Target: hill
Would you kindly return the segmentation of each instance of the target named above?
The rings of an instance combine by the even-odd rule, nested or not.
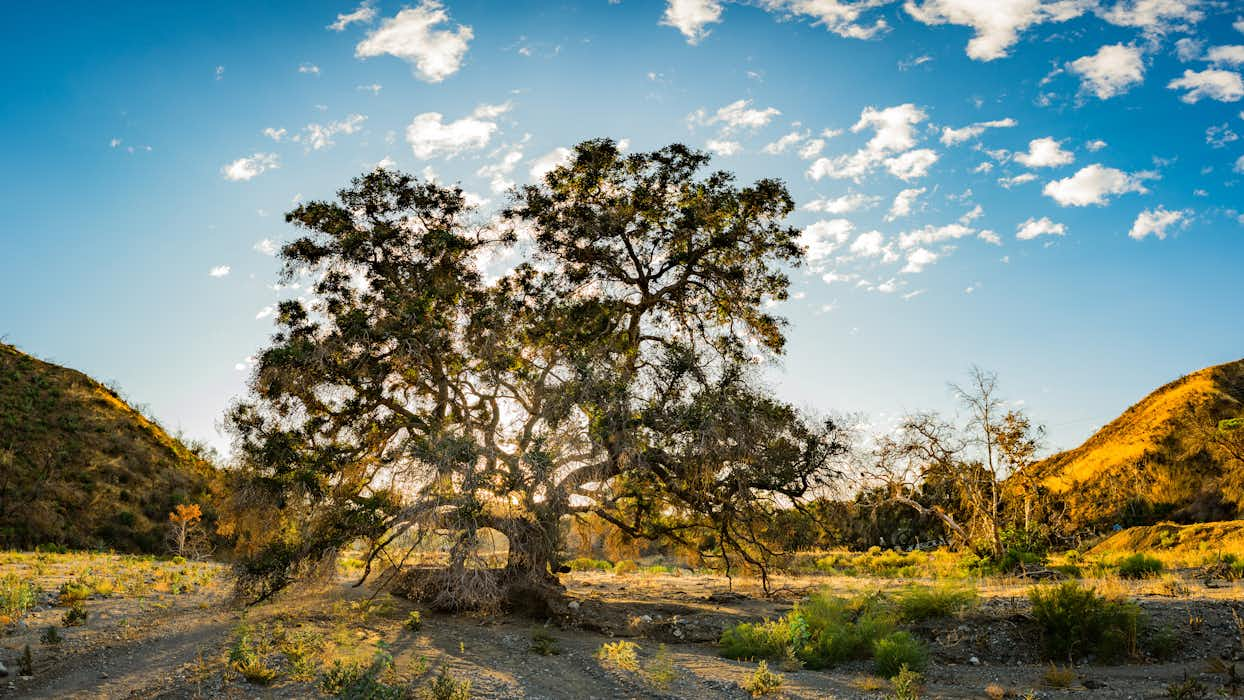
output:
[[[0,344],[0,548],[27,548],[49,543],[77,548],[107,548],[130,552],[163,552],[168,514],[175,504],[185,502],[205,503],[214,470],[209,464],[125,402],[115,392],[83,373],[36,359],[8,345]]]
[[[1066,531],[1088,526],[1114,524],[1150,524],[1163,518],[1188,523],[1229,519],[1240,516],[1239,502],[1223,492],[1231,478],[1238,480],[1241,465],[1235,465],[1205,445],[1220,421],[1244,414],[1244,359],[1200,370],[1158,388],[1094,434],[1083,445],[1042,460],[1014,481],[1036,486],[1044,506],[1062,515]]]

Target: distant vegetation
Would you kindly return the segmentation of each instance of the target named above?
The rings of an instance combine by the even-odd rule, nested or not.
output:
[[[109,548],[121,551],[161,553],[165,551],[169,514],[178,503],[208,503],[213,467],[123,400],[117,392],[79,372],[33,358],[11,346],[0,344],[0,547],[30,549],[40,545],[79,548]]]

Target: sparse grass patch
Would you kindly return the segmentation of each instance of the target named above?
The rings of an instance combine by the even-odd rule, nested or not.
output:
[[[529,647],[532,652],[542,656],[559,655],[561,651],[558,641],[554,636],[545,629],[540,627],[536,627],[532,629],[530,636],[531,642]]]
[[[62,625],[66,627],[81,626],[85,624],[89,616],[89,614],[82,601],[74,601],[64,613],[62,617]]]
[[[607,572],[614,570],[614,565],[608,561],[585,557],[581,557],[565,562],[565,565],[572,571],[603,571]]]
[[[910,586],[894,594],[893,598],[899,620],[903,622],[917,622],[951,616],[969,608],[977,602],[977,591],[972,587],[950,584],[942,584],[934,587],[920,586]]]
[[[677,677],[677,671],[672,657],[665,644],[659,644],[656,655],[645,665],[644,675],[652,685],[660,689],[668,689]]]
[[[46,646],[56,646],[63,642],[64,639],[56,626],[50,625],[44,629],[40,636],[41,643]]]
[[[1054,688],[1068,688],[1073,684],[1076,678],[1076,672],[1073,666],[1061,667],[1051,663],[1049,667],[1045,669],[1042,676],[1042,680],[1045,685]]]
[[[893,692],[892,699],[897,700],[917,700],[920,695],[923,678],[921,674],[904,666],[891,681]]]
[[[37,602],[39,589],[33,581],[20,577],[15,573],[9,573],[0,578],[0,624],[7,624],[21,619]]]

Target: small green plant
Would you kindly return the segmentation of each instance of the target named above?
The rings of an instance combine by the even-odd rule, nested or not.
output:
[[[421,614],[418,610],[410,612],[404,623],[404,627],[409,631],[417,633],[421,630],[423,621]]]
[[[447,668],[442,667],[440,673],[422,689],[421,696],[429,700],[469,700],[471,683],[469,679],[459,680],[450,675]]]
[[[1123,558],[1117,564],[1118,574],[1121,578],[1130,579],[1139,579],[1157,576],[1164,568],[1161,561],[1153,557],[1138,552]]]
[[[70,605],[87,600],[92,595],[93,591],[92,587],[86,583],[80,580],[63,582],[59,588],[58,593],[59,602],[64,605]]]
[[[1046,658],[1072,661],[1086,654],[1095,654],[1103,660],[1116,660],[1125,655],[1135,655],[1137,634],[1141,621],[1140,609],[1133,603],[1105,598],[1091,588],[1082,587],[1078,582],[1069,581],[1057,586],[1039,586],[1032,589],[1029,594]]]
[[[33,677],[34,673],[34,669],[33,658],[30,646],[27,643],[24,647],[18,662],[18,675],[24,677]]]
[[[878,675],[888,678],[893,678],[905,667],[913,671],[922,672],[928,665],[928,651],[924,644],[906,631],[897,631],[875,642],[873,650],[874,670]]]
[[[397,676],[395,671],[392,657],[382,644],[369,666],[359,663],[344,664],[339,660],[334,660],[333,665],[320,677],[319,686],[324,693],[346,700],[402,700],[409,696],[408,690]],[[425,697],[441,698],[454,696],[425,695]]]
[[[638,647],[635,643],[624,640],[615,642],[602,644],[596,654],[597,659],[603,664],[620,669],[634,672],[640,670],[637,657]]]
[[[628,560],[622,560],[613,565],[613,573],[619,575],[627,575],[636,573],[638,570],[638,566],[634,561]]]
[[[233,668],[248,682],[254,685],[266,686],[271,684],[276,680],[279,675],[279,671],[270,667],[260,660],[253,660],[243,663],[235,664]]]
[[[923,680],[922,675],[903,665],[891,681],[893,692],[892,696],[893,700],[918,700]]]
[[[766,661],[761,660],[753,673],[742,686],[753,698],[776,694],[780,691],[784,681],[783,676],[770,671]]]
[[[41,634],[40,639],[41,643],[46,646],[56,646],[63,642],[63,637],[59,632],[58,628],[53,625],[48,625]]]
[[[1201,700],[1207,697],[1207,690],[1205,686],[1196,679],[1187,677],[1186,672],[1184,679],[1181,683],[1171,684],[1166,687],[1166,697],[1176,700]]]
[[[1146,646],[1151,655],[1160,660],[1168,660],[1174,657],[1180,646],[1179,636],[1171,626],[1165,625],[1159,628],[1151,630],[1146,639]]]
[[[660,644],[656,654],[646,665],[644,672],[650,683],[660,689],[668,689],[677,677],[677,671],[672,657],[665,644]]]
[[[62,625],[66,627],[80,626],[85,624],[88,618],[89,614],[84,605],[81,601],[74,601],[64,613],[62,617]]]
[[[351,686],[366,673],[367,668],[363,664],[355,662],[345,663],[339,659],[334,659],[332,664],[320,676],[318,685],[320,690],[329,696],[339,696],[344,689]]]
[[[560,654],[561,650],[557,638],[540,626],[532,629],[530,637],[531,641],[529,648],[532,652],[543,656],[556,655]]]
[[[565,562],[565,565],[572,571],[611,571],[614,567],[610,562],[586,557],[581,557]]]

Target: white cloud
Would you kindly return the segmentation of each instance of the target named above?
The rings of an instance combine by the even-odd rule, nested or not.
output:
[[[943,242],[970,236],[976,233],[975,229],[958,223],[939,226],[927,225],[921,228],[900,234],[898,244],[901,249],[908,250],[920,246],[932,245]]]
[[[1091,152],[1095,152],[1107,147],[1108,143],[1103,140],[1098,139],[1089,142],[1084,145],[1086,149]]]
[[[1217,69],[1208,69],[1198,72],[1186,69],[1182,77],[1171,81],[1168,85],[1168,89],[1185,89],[1189,90],[1180,99],[1186,103],[1195,103],[1206,97],[1223,102],[1235,102],[1244,97],[1244,81],[1238,73]]]
[[[1179,224],[1186,226],[1188,222],[1187,218],[1193,213],[1188,210],[1168,210],[1160,205],[1154,210],[1144,210],[1138,215],[1129,232],[1130,237],[1139,241],[1149,235],[1153,235],[1160,240],[1165,238],[1169,227]]]
[[[278,128],[268,127],[263,130],[263,135],[277,142],[279,142],[283,140],[287,134],[286,128]]]
[[[1107,99],[1126,92],[1133,86],[1143,82],[1144,64],[1141,51],[1135,47],[1115,44],[1102,46],[1097,53],[1077,59],[1068,64],[1068,69],[1081,76],[1081,91],[1092,93],[1100,99]]]
[[[983,207],[977,203],[970,211],[966,212],[958,219],[961,224],[969,224],[982,216],[983,216]]]
[[[522,148],[515,148],[506,152],[498,162],[479,167],[476,174],[481,177],[490,178],[490,189],[495,193],[503,192],[513,187],[515,183],[507,177],[522,159],[523,153]]]
[[[512,102],[509,101],[497,104],[488,104],[486,103],[478,105],[470,116],[480,119],[495,119],[508,112],[512,109]]]
[[[1059,22],[1069,20],[1083,13],[1087,4],[1081,0],[921,0],[907,0],[904,5],[905,10],[918,21],[931,25],[950,24],[972,27],[976,33],[967,46],[967,55],[976,60],[989,61],[1006,56],[1008,49],[1017,42],[1021,32],[1034,25],[1046,22]]]
[[[772,106],[764,109],[756,109],[751,107],[751,100],[741,99],[719,109],[710,117],[706,116],[703,110],[698,110],[687,118],[690,123],[700,123],[708,125],[720,124],[722,136],[745,130],[753,131],[768,124],[775,117],[782,113]]]
[[[935,151],[926,148],[908,151],[899,155],[885,160],[885,166],[890,173],[899,178],[908,181],[925,176],[933,164],[938,160],[939,156]]]
[[[864,147],[854,153],[828,158],[819,158],[809,167],[808,176],[818,180],[823,177],[859,179],[895,154],[906,151],[916,145],[915,126],[928,118],[923,110],[910,103],[883,109],[865,108],[856,124],[850,130],[856,133],[871,128],[875,133]],[[936,154],[925,149],[926,152],[907,157],[888,166],[892,172],[897,171],[914,177],[922,166],[925,170],[936,160]]]
[[[377,83],[366,85],[360,85],[356,86],[356,90],[361,91],[370,92],[374,95],[378,95],[382,89],[382,85]]]
[[[885,220],[890,221],[907,216],[911,213],[914,205],[918,197],[927,190],[924,188],[909,188],[901,191],[896,195],[894,199]]]
[[[260,320],[274,315],[276,310],[274,305],[267,305],[258,311],[255,316],[255,320]]]
[[[978,238],[979,238],[993,245],[1001,245],[1002,243],[1001,239],[997,233],[991,230],[985,229],[987,230],[981,230],[978,234]]]
[[[1244,173],[1244,156],[1240,156],[1236,161],[1233,167],[1234,172],[1239,173]]]
[[[571,159],[572,152],[569,148],[559,147],[535,160],[529,171],[530,176],[536,180],[541,180],[551,171],[560,166],[568,164]]]
[[[1003,177],[998,179],[999,185],[1007,189],[1036,180],[1037,176],[1033,173],[1024,173],[1011,177]]]
[[[222,265],[211,268],[208,273],[210,277],[218,278],[230,275],[231,267],[227,265]]]
[[[1092,164],[1081,169],[1070,177],[1049,182],[1044,186],[1043,193],[1053,199],[1062,206],[1084,206],[1092,204],[1103,205],[1110,196],[1132,192],[1143,193],[1147,192],[1139,176],[1097,164]]]
[[[662,25],[674,27],[686,37],[688,43],[694,45],[703,39],[710,33],[706,25],[721,22],[722,7],[717,0],[668,0],[666,9],[661,20]]]
[[[410,145],[415,156],[421,159],[428,159],[436,157],[452,157],[467,151],[485,147],[498,128],[496,122],[471,115],[446,124],[442,113],[428,112],[417,115],[406,129],[406,140]]]
[[[1224,122],[1222,125],[1212,125],[1206,129],[1206,143],[1213,148],[1223,148],[1228,144],[1239,140],[1239,136],[1231,129],[1229,124]]]
[[[254,250],[264,255],[273,256],[277,251],[277,244],[270,239],[265,238],[255,243],[253,247]]]
[[[474,34],[471,26],[459,25],[454,31],[433,28],[449,21],[449,15],[438,0],[422,0],[418,7],[402,9],[395,17],[386,20],[355,47],[355,56],[361,58],[390,54],[412,64],[417,76],[425,82],[438,83],[458,71]]]
[[[1043,235],[1048,235],[1063,236],[1066,232],[1066,228],[1064,224],[1060,223],[1056,223],[1047,217],[1043,217],[1039,219],[1030,218],[1023,222],[1017,228],[1016,238],[1020,240],[1031,240]]]
[[[719,156],[727,157],[738,154],[742,149],[741,144],[735,141],[713,139],[709,139],[706,143],[706,148]]]
[[[309,74],[318,76],[321,72],[319,67],[317,65],[310,63],[301,63],[298,68],[298,73]]]
[[[940,256],[932,251],[921,247],[908,252],[906,265],[902,268],[901,272],[912,274],[922,272],[924,267],[935,262]]]
[[[1061,142],[1050,137],[1042,137],[1030,141],[1028,153],[1019,153],[1015,155],[1015,160],[1024,166],[1032,168],[1049,167],[1055,167],[1069,164],[1074,161],[1074,154],[1061,148]]]
[[[251,156],[240,158],[222,167],[221,171],[225,179],[233,181],[248,181],[268,170],[279,168],[279,157],[273,153],[256,153]]]
[[[835,250],[844,244],[849,238],[854,228],[853,224],[844,218],[818,221],[808,226],[801,232],[800,243],[805,247],[807,260],[811,268],[819,272]]]
[[[819,156],[823,149],[825,144],[823,139],[818,138],[814,139],[810,139],[798,152],[799,157],[804,160],[810,160]]]
[[[851,193],[831,199],[820,199],[809,202],[803,208],[810,211],[837,214],[843,214],[862,209],[870,208],[876,205],[880,200],[880,196],[872,196],[859,193]]]
[[[372,2],[369,0],[364,2],[356,9],[349,13],[341,13],[337,15],[336,21],[326,27],[329,29],[340,32],[347,28],[350,24],[356,23],[361,23],[366,24],[372,22],[376,16],[376,10],[372,6]]]
[[[1241,66],[1244,62],[1244,45],[1226,45],[1222,46],[1216,46],[1209,49],[1205,56],[1206,60],[1212,63],[1220,65]]]
[[[881,232],[873,230],[859,235],[851,244],[849,249],[851,253],[866,257],[874,257],[882,255],[886,252],[886,247],[884,244],[885,237]]]
[[[807,16],[813,18],[813,25],[822,25],[829,31],[843,37],[861,39],[871,39],[887,30],[888,26],[884,19],[879,18],[870,23],[861,23],[860,19],[864,12],[883,3],[877,0],[851,1],[835,0],[762,0],[761,5],[767,10],[799,16]]]
[[[1158,35],[1181,29],[1187,29],[1202,19],[1204,15],[1197,7],[1205,3],[1201,0],[1120,0],[1108,9],[1102,8],[1098,13],[1108,22],[1116,25],[1140,28],[1148,35]]]
[[[801,132],[797,130],[786,134],[774,141],[765,145],[762,150],[765,154],[776,155],[783,153],[789,148],[797,144],[809,135],[808,131]]]
[[[980,122],[957,129],[944,126],[940,139],[944,145],[951,146],[970,140],[980,135],[988,128],[1008,128],[1016,126],[1018,122],[1010,117],[1005,119]]]
[[[307,125],[301,134],[292,140],[303,143],[313,150],[319,150],[335,144],[333,137],[338,134],[354,134],[368,117],[360,114],[350,114],[345,119],[324,125],[315,123]]]
[[[1177,58],[1182,62],[1186,62],[1194,60],[1201,56],[1204,46],[1204,42],[1190,38],[1184,37],[1175,42]]]

